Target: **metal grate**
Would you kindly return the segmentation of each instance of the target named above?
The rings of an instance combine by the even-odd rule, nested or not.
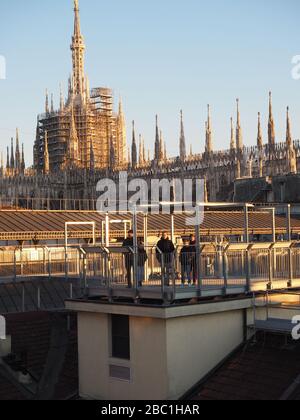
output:
[[[119,366],[115,365],[110,365],[109,368],[109,374],[111,378],[117,379],[130,382],[129,381],[131,380],[131,372],[130,368],[126,367]]]

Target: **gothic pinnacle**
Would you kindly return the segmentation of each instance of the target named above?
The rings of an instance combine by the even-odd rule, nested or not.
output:
[[[238,151],[241,151],[243,148],[243,141],[241,124],[240,113],[239,103],[239,99],[236,100],[237,104],[237,117],[236,136],[236,147]]]
[[[289,111],[289,107],[287,107],[287,120],[286,137],[286,143],[288,147],[291,147],[293,143],[291,129],[291,125]]]
[[[183,162],[186,158],[186,143],[184,126],[183,117],[183,112],[181,109],[180,114],[180,158]]]
[[[263,139],[261,125],[261,115],[259,111],[258,116],[258,128],[257,143],[257,147],[261,150],[263,147]]]
[[[272,92],[270,90],[269,95],[269,112],[268,131],[268,142],[269,146],[274,146],[276,141],[275,130],[275,126],[273,114],[272,96]]]
[[[234,130],[234,124],[232,116],[231,118],[231,135],[230,146],[230,150],[233,151],[236,149],[236,144]]]

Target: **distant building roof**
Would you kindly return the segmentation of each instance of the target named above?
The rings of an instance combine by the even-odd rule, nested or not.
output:
[[[72,296],[78,299],[81,295],[79,280],[52,278],[49,282],[48,278],[41,279],[36,278],[33,280],[27,279],[21,282],[6,282],[0,283],[0,314],[6,314],[35,311],[39,309],[43,311],[52,310],[61,310],[65,307],[64,303],[66,299],[70,298],[72,284]],[[38,308],[38,293],[40,297],[40,308]]]
[[[300,387],[299,383],[300,365],[300,343],[288,341],[286,345],[286,338],[282,335],[258,333],[256,345],[250,342],[235,354],[219,369],[214,373],[195,391],[191,397],[194,400],[261,400],[300,399]]]
[[[6,364],[0,366],[0,400],[26,400],[30,399],[43,400],[61,400],[73,398],[78,395],[78,364],[76,315],[67,313],[33,312],[31,313],[11,315],[6,315],[7,332],[12,338],[12,355],[5,359]],[[11,372],[17,372],[21,370],[25,373],[29,373],[32,379],[30,388],[19,383]]]
[[[65,234],[65,222],[85,222],[96,221],[97,237],[101,237],[103,229],[103,224],[105,220],[105,215],[97,212],[79,211],[22,211],[0,210],[0,240],[4,241],[11,240],[15,241],[20,240],[50,240],[63,239]],[[240,211],[207,211],[204,216],[204,220],[201,226],[201,234],[205,236],[218,235],[244,235],[244,214]],[[268,235],[272,233],[272,218],[270,212],[249,212],[249,224],[250,234],[260,235]],[[149,215],[148,220],[148,233],[153,236],[157,236],[164,230],[170,231],[171,227],[171,215]],[[183,214],[175,214],[175,229],[176,235],[184,235],[189,234],[194,231],[194,227],[186,225],[186,216]],[[70,237],[88,239],[92,238],[92,229],[88,226],[69,226]],[[110,227],[112,236],[116,238],[120,238],[124,237],[124,223],[112,223]],[[276,233],[281,234],[286,233],[287,225],[285,216],[276,216]],[[110,216],[110,220],[121,221],[131,221],[133,217],[129,214],[118,215],[114,214]],[[300,219],[297,217],[292,217],[292,233],[296,234],[300,234]],[[143,215],[138,215],[138,224],[139,234],[143,236]]]

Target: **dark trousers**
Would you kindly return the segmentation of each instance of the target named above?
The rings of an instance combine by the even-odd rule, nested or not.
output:
[[[132,286],[132,269],[133,265],[129,264],[126,264],[126,274],[128,286],[128,288],[131,288]]]

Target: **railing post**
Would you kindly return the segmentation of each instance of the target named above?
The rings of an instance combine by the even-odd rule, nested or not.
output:
[[[38,285],[37,292],[37,307],[39,311],[41,308],[41,297],[40,292],[40,288]]]
[[[267,290],[272,290],[273,278],[273,248],[270,248],[268,251],[268,258],[269,268],[268,266],[269,272],[268,270],[269,276],[269,281],[267,285]]]
[[[292,238],[292,234],[291,219],[291,206],[289,203],[287,206],[287,241],[290,242]]]
[[[52,258],[51,253],[51,249],[48,248],[48,276],[50,281],[51,279],[51,273],[52,275],[51,271],[52,265],[51,256]]]
[[[288,287],[292,287],[293,283],[293,248],[290,246],[288,250],[289,269],[289,279],[287,285]]]
[[[227,252],[225,249],[223,252],[223,272],[224,284],[224,288],[225,294],[227,294],[228,282],[228,257]]]
[[[173,213],[171,215],[171,238],[173,245],[175,242],[175,217]]]
[[[85,296],[87,292],[87,256],[85,252],[83,255],[83,277],[84,291]]]
[[[244,229],[245,229],[244,233],[245,237],[244,238],[244,242],[249,243],[249,216],[248,205],[246,202],[244,209]]]
[[[67,247],[65,247],[65,278],[67,281],[69,272],[68,267],[68,254]]]
[[[250,292],[251,290],[251,248],[247,248],[246,253],[246,288],[247,292]]]
[[[165,300],[165,283],[166,271],[165,264],[164,255],[161,251],[161,283],[162,299]]]
[[[196,246],[196,260],[197,280],[197,288],[198,296],[200,297],[202,293],[202,287],[201,266],[201,242],[200,227],[200,223],[198,223],[200,220],[200,210],[199,206],[196,206],[196,224],[195,228]]]
[[[138,293],[138,288],[139,288],[137,276],[138,272],[138,241],[137,234],[138,236],[137,223],[137,211],[136,207],[134,207],[133,212],[133,286],[136,291],[137,295]]]
[[[276,215],[275,208],[272,208],[271,212],[272,218],[272,242],[275,243],[276,241]]]
[[[108,249],[109,248],[110,242],[110,222],[109,213],[106,213],[105,220],[105,245]]]
[[[14,278],[15,283],[17,279],[17,262],[16,253],[16,249],[14,249],[14,272],[13,274]]]

